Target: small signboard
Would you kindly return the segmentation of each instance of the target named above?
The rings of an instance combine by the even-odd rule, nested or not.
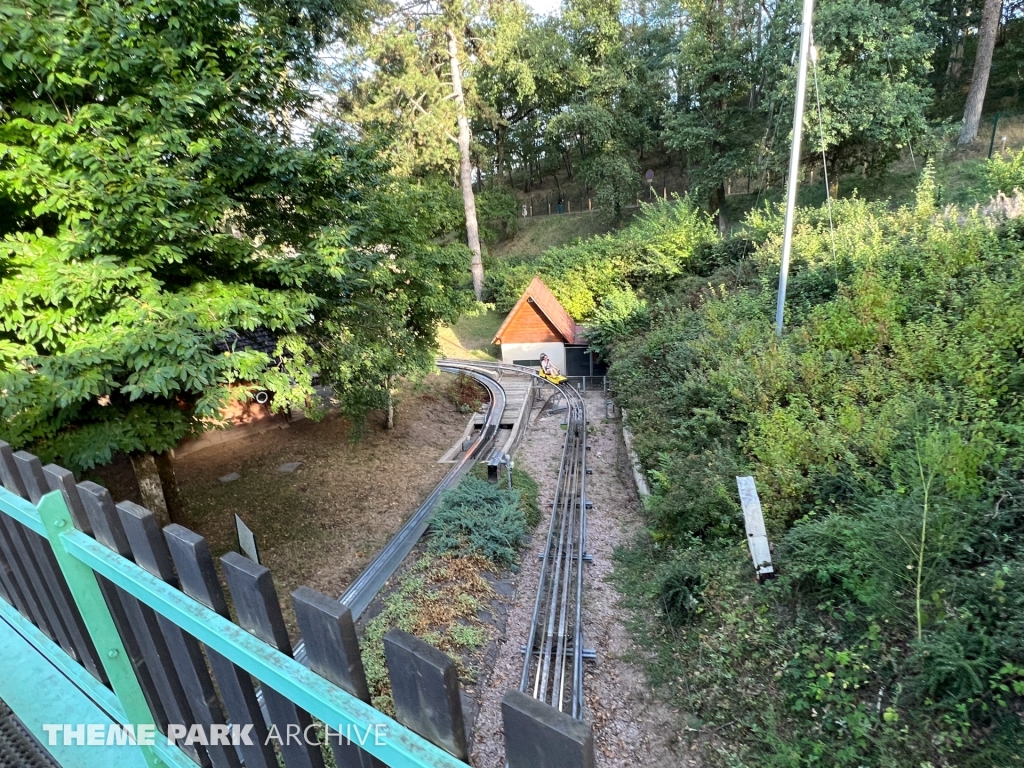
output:
[[[243,522],[239,515],[234,515],[235,520],[236,532],[240,552],[254,562],[258,564],[260,563],[258,548],[253,531]]]
[[[652,170],[648,170],[645,175],[645,177],[648,183],[649,184],[653,183],[654,175],[654,171]]]

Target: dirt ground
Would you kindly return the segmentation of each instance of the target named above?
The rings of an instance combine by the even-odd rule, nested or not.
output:
[[[613,567],[612,557],[615,547],[631,541],[640,522],[619,421],[604,419],[604,399],[602,393],[590,393],[586,399],[590,423],[588,463],[594,474],[588,477],[587,497],[595,504],[588,517],[588,551],[595,558],[584,573],[584,638],[586,646],[597,650],[597,660],[585,671],[585,720],[594,726],[597,766],[604,768],[629,768],[644,766],[695,766],[685,747],[678,746],[679,715],[656,701],[641,669],[624,658],[635,649],[623,624],[618,592],[606,581]],[[476,721],[471,761],[474,768],[502,768],[505,762],[500,700],[509,687],[518,687],[522,666],[521,646],[525,644],[539,576],[540,560],[526,556],[517,577],[515,594],[492,674],[481,686],[481,709]],[[541,506],[546,513],[525,552],[540,550],[549,519],[564,433],[560,427],[561,413],[541,418],[528,432],[515,460],[540,484]]]
[[[379,414],[372,414],[359,440],[354,440],[349,422],[333,413],[318,423],[303,419],[290,427],[219,444],[185,456],[176,462],[176,472],[188,512],[184,524],[207,538],[215,556],[237,547],[233,515],[237,512],[256,535],[262,562],[270,568],[290,625],[288,593],[303,584],[336,598],[428,495],[450,466],[437,461],[464,431],[467,418],[444,393],[452,377],[436,373],[417,386],[409,386],[401,393],[394,431],[384,431]],[[279,472],[278,467],[288,462],[303,462],[292,475]],[[239,480],[222,484],[219,478],[235,471],[241,475]]]

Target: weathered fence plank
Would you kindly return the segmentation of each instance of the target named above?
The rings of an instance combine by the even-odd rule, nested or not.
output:
[[[763,513],[753,477],[745,476],[736,478],[741,504],[743,511],[748,544],[755,570],[759,581],[763,581],[774,576],[774,570],[771,559],[770,549],[763,518]]]
[[[66,582],[60,575],[60,569],[49,543],[37,536],[44,561],[43,574],[50,580],[48,585],[62,623],[66,629],[69,640],[75,650],[75,656],[96,679],[105,683],[108,679]],[[13,456],[27,491],[29,501],[37,505],[41,498],[50,491],[40,460],[35,456],[24,451],[17,451]]]
[[[240,626],[267,644],[290,656],[292,651],[270,570],[237,553],[232,552],[222,556],[221,561]],[[312,717],[307,712],[267,685],[262,685],[264,701],[272,723],[276,728],[283,742],[279,746],[287,768],[324,768],[323,759],[318,747],[306,743],[304,738],[313,733]],[[298,739],[289,738],[297,726]]]
[[[217,768],[279,768],[276,739],[285,768],[324,768],[320,729],[310,711],[329,726],[327,735],[339,768],[380,768],[385,764],[415,768],[454,768],[466,755],[467,736],[453,660],[412,636],[388,636],[386,644],[399,710],[441,702],[444,712],[427,714],[433,723],[423,728],[438,746],[368,707],[369,694],[350,609],[306,587],[293,593],[296,614],[307,641],[306,670],[295,661],[269,570],[233,553],[221,559],[239,622],[227,622],[229,611],[205,540],[180,526],[167,526],[162,535],[153,512],[126,501],[115,506],[106,489],[91,483],[77,484],[71,472],[0,444],[0,543],[0,596],[18,609],[16,614],[3,604],[5,615],[35,637],[34,650],[123,722],[155,725],[166,734],[168,724],[202,727],[203,734],[224,734],[228,719],[251,736],[235,749],[226,744],[180,743],[176,748],[160,742],[142,749],[147,765],[186,767],[190,760]],[[271,730],[253,689],[253,677],[264,680],[263,692]],[[351,731],[357,728],[374,739],[353,745]],[[108,672],[113,692],[92,679]],[[44,626],[59,637],[53,644],[45,636]],[[388,741],[378,741],[384,727]]]
[[[207,655],[229,717],[233,722],[253,726],[251,744],[244,743],[239,746],[246,768],[277,768],[277,760],[272,746],[268,740],[268,730],[249,674],[217,652],[207,648]],[[208,545],[203,537],[176,523],[164,528],[163,533],[179,578],[182,591],[187,595],[224,618],[230,618],[228,609]]]
[[[67,651],[69,647],[61,642],[61,637],[53,623],[55,619],[51,607],[46,602],[46,595],[36,590],[40,582],[33,556],[29,549],[27,535],[32,533],[6,515],[0,515],[0,548],[11,567],[18,591],[25,607],[24,614],[51,639]],[[6,442],[0,441],[0,483],[9,491],[22,498],[27,498],[27,493],[13,457],[13,451]]]
[[[397,719],[409,728],[461,760],[468,761],[468,744],[458,678],[454,661],[446,654],[418,638],[399,629],[390,629],[384,637],[384,648],[392,689]]]
[[[305,648],[305,663],[313,671],[368,704],[370,697],[351,612],[344,604],[304,586],[292,593],[293,605]],[[350,734],[340,734],[329,738],[338,768],[379,768],[384,765],[353,743]]]
[[[502,705],[507,768],[595,768],[595,757],[592,727],[569,715],[516,689],[510,689],[503,698]]]
[[[35,532],[26,528],[16,521],[1,515],[4,519],[15,561],[25,576],[23,594],[29,602],[34,604],[38,625],[73,658],[79,658],[62,619],[50,586],[56,579],[56,562],[46,558],[45,540]],[[5,489],[28,501],[29,495],[12,450],[6,442],[0,442],[0,476]]]
[[[126,651],[155,722],[159,724],[165,715],[137,638],[125,610],[125,603],[131,598],[103,577],[96,575],[99,587]],[[76,526],[109,548],[108,542],[115,540],[114,532],[110,531],[102,510],[106,505],[113,506],[108,490],[96,484],[87,481],[74,487],[75,495],[80,503],[84,520],[77,519],[76,505],[69,505],[69,509]],[[61,490],[65,490],[66,480],[63,468],[56,468],[61,470],[60,481]],[[97,533],[96,524],[100,524],[104,532]],[[123,538],[123,533],[118,526],[117,531]],[[56,473],[50,472],[56,482]],[[70,492],[65,491],[66,499]]]
[[[222,725],[226,722],[199,644],[196,640],[168,619],[158,614],[157,618],[193,716],[190,722],[202,725],[208,734],[212,725]],[[122,502],[116,506],[136,563],[151,574],[174,586],[178,585],[170,557],[155,515],[149,510],[130,502]],[[237,768],[240,764],[237,753],[231,745],[209,744],[205,749],[215,768]]]
[[[168,723],[187,723],[188,704],[154,611],[123,591],[117,590],[130,630],[135,638],[151,689],[147,692],[146,684],[142,686],[147,695],[158,728],[166,735]],[[115,507],[106,489],[91,483],[83,483],[80,487],[83,491],[83,500],[97,541],[122,557],[131,560],[131,548]]]

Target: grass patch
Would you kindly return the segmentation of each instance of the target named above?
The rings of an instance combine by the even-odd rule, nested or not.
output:
[[[514,466],[512,473],[512,486],[519,494],[519,505],[525,516],[528,531],[536,526],[541,520],[541,511],[539,501],[539,485],[526,470]]]
[[[496,345],[491,343],[505,316],[493,310],[489,309],[472,314],[466,313],[452,326],[439,326],[438,337],[442,353],[446,357],[467,359],[492,360],[498,359],[499,351]]]
[[[459,486],[443,496],[431,526],[432,534],[427,553],[401,576],[395,589],[385,598],[383,610],[366,625],[361,644],[362,656],[373,707],[393,716],[394,704],[385,661],[383,638],[390,629],[397,628],[414,635],[455,658],[463,683],[475,683],[483,660],[483,652],[491,638],[491,628],[479,619],[479,612],[487,606],[495,593],[484,574],[497,575],[500,566],[515,564],[519,540],[540,518],[537,483],[523,469],[513,468],[513,491],[503,483],[491,484],[485,478],[486,466],[478,464]],[[435,528],[439,515],[442,523]]]
[[[501,259],[516,256],[535,257],[540,255],[550,248],[568,244],[579,238],[584,239],[610,231],[611,227],[597,215],[587,214],[537,216],[520,220],[519,231],[515,237],[490,249],[490,256]]]
[[[480,652],[490,640],[490,628],[479,619],[478,612],[487,605],[494,593],[484,574],[495,573],[495,566],[483,557],[427,554],[421,558],[402,576],[396,589],[385,598],[383,611],[366,625],[361,645],[361,652],[373,706],[379,710],[394,716],[394,703],[385,661],[383,638],[390,629],[397,628],[412,634],[454,657],[458,664],[460,677],[466,683],[475,682],[482,660]]]

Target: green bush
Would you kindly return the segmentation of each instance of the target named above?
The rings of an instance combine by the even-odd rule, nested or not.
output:
[[[499,311],[507,313],[535,274],[541,277],[570,314],[578,320],[588,319],[608,296],[626,291],[634,284],[642,284],[649,290],[685,273],[688,262],[698,250],[714,241],[715,231],[708,218],[687,199],[654,205],[644,205],[641,215],[622,231],[550,249],[537,258],[496,260],[489,264],[486,282],[486,300],[494,303]]]
[[[781,214],[777,208],[756,209],[748,218],[744,239],[700,243],[675,277],[665,272],[603,296],[595,338],[612,359],[611,380],[620,404],[629,410],[636,450],[651,480],[647,539],[619,558],[617,579],[640,612],[660,607],[664,623],[636,625],[636,638],[650,649],[649,673],[709,729],[731,725],[737,752],[730,765],[806,766],[1017,765],[1024,763],[1024,730],[1017,714],[1024,709],[1024,527],[1024,224],[1020,219],[1001,224],[969,210],[938,210],[933,176],[924,174],[916,204],[898,210],[856,199],[834,201],[831,228],[826,208],[798,211],[785,332],[780,341],[772,330],[781,239]],[[779,578],[761,587],[754,583],[734,477],[755,475]],[[1015,159],[996,167],[1008,179]],[[709,749],[708,764],[726,764]]]
[[[485,242],[492,243],[513,237],[517,232],[520,216],[519,203],[515,195],[504,187],[493,189],[488,189],[476,195],[476,203],[482,236]]]
[[[685,559],[669,560],[659,579],[659,600],[667,622],[671,627],[690,623],[697,615],[701,604],[703,579],[699,567]]]
[[[1005,161],[1000,155],[988,160],[984,167],[984,175],[989,189],[992,193],[1001,192],[1009,194],[1016,189],[1024,191],[1024,149]]]
[[[518,559],[518,548],[527,531],[526,515],[520,507],[520,496],[517,490],[509,490],[500,484],[493,484],[469,474],[457,487],[442,494],[430,525],[431,536],[427,549],[434,554],[450,552],[461,555],[480,555],[500,566],[515,567]]]

